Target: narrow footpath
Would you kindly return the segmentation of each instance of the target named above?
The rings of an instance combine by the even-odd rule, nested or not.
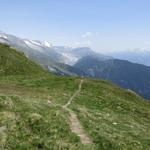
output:
[[[74,99],[81,91],[83,80],[81,80],[77,91],[72,95],[68,101],[63,107],[63,108],[69,112],[69,118],[70,124],[70,128],[72,132],[79,136],[82,143],[83,144],[92,144],[92,142],[85,132],[84,131],[84,130],[78,119],[76,114],[70,109],[68,107],[72,102]]]

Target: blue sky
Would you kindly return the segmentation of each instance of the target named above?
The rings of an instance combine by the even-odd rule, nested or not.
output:
[[[32,39],[45,40],[52,42],[52,44],[57,45],[80,46],[89,46],[97,51],[101,52],[105,52],[119,50],[139,48],[150,48],[150,0],[0,0],[0,29],[4,32],[16,35],[23,38],[28,38]]]

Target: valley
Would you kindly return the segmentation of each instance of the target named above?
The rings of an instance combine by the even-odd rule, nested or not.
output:
[[[44,69],[56,75],[61,76],[75,76],[91,78],[98,79],[107,80],[112,82],[123,88],[131,90],[137,93],[146,99],[150,99],[150,66],[146,66],[141,64],[135,63],[125,60],[121,59],[117,59],[94,51],[88,47],[79,47],[75,48],[63,46],[54,46],[46,41],[44,42],[36,40],[32,40],[24,39],[11,35],[1,32],[0,33],[0,43],[4,43],[16,49],[20,52],[24,53],[26,57],[40,65]],[[137,58],[137,63],[140,55],[140,53]],[[149,56],[146,54],[143,56]]]

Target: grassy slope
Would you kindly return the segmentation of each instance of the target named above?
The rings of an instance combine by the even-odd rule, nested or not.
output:
[[[60,147],[68,149],[88,149],[87,147],[82,145],[79,139],[75,134],[71,133],[69,126],[68,117],[68,113],[64,111],[60,106],[65,103],[78,86],[79,80],[75,79],[68,78],[66,79],[53,77],[53,76],[48,77],[36,78],[18,77],[17,75],[16,79],[13,75],[13,77],[7,77],[1,78],[0,95],[0,127],[6,127],[6,131],[0,133],[2,139],[0,140],[2,148],[11,149],[35,149],[41,147],[45,149],[59,149]],[[49,102],[55,103],[54,105]]]
[[[24,75],[39,74],[45,73],[46,72],[42,70],[40,66],[29,60],[25,57],[23,53],[19,52],[18,52],[14,49],[13,49],[6,45],[0,44],[0,75],[22,75],[20,74]]]
[[[10,150],[15,149],[24,150],[29,149],[33,150],[38,149],[100,149],[133,149],[137,150],[144,149],[149,149],[150,145],[150,103],[145,101],[141,98],[127,91],[121,89],[107,82],[94,80],[84,79],[82,90],[79,96],[75,98],[70,107],[77,114],[79,119],[85,130],[93,142],[93,145],[82,145],[79,138],[73,133],[71,131],[69,127],[68,112],[66,112],[60,107],[67,102],[69,98],[77,89],[80,82],[80,78],[62,78],[51,75],[44,75],[40,68],[34,70],[32,66],[33,73],[36,70],[40,74],[22,75],[21,71],[16,75],[0,76],[0,149],[6,149]]]
[[[80,95],[74,102],[71,107],[77,114],[84,127],[89,134],[92,138],[94,142],[99,148],[104,149],[133,149],[138,150],[145,149],[143,150],[149,149],[150,145],[150,103],[145,101],[140,97],[128,91],[123,90],[117,87],[111,85],[111,84],[104,81],[100,81],[86,80],[83,85],[82,93]]]

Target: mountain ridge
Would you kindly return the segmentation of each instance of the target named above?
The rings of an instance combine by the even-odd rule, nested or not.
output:
[[[14,36],[3,33],[3,35],[1,32],[0,37],[0,42],[6,43],[10,45],[12,47],[16,47],[19,51],[23,52],[26,56],[40,65],[46,70],[54,74],[62,76],[77,76],[101,79],[109,80],[118,85],[124,88],[126,88],[138,93],[139,94],[144,97],[148,99],[150,99],[150,95],[149,82],[150,80],[148,76],[147,78],[147,74],[149,74],[149,68],[148,70],[146,66],[141,66],[140,64],[136,64],[122,60],[119,60],[116,63],[110,64],[114,60],[118,60],[116,59],[109,56],[103,55],[95,52],[91,49],[87,47],[72,48],[63,46],[51,46],[50,44],[36,40],[33,40],[21,39]],[[27,41],[31,43],[32,43],[32,47],[24,42]],[[139,68],[140,68],[141,72],[140,72],[135,68]],[[131,69],[130,70],[131,66],[135,66],[136,67]],[[85,61],[82,60],[87,59],[88,61],[83,62]],[[78,65],[81,61],[83,64]],[[145,73],[142,71],[146,70],[146,72]],[[69,61],[71,63],[68,65]],[[129,75],[126,73],[129,72]],[[138,75],[138,78],[135,77]],[[104,71],[104,67],[105,65],[105,69]],[[133,78],[133,80],[130,79]],[[120,66],[118,65],[121,64]],[[114,69],[115,71],[112,70]]]
[[[104,60],[107,59],[111,58],[110,57],[100,54],[99,54],[95,52],[91,49],[87,47],[74,48],[62,46],[49,46],[51,45],[50,43],[48,47],[43,45],[44,42],[38,41],[39,40],[34,40],[22,39],[5,33],[1,33],[0,36],[0,43],[5,43],[11,46],[22,52],[24,52],[27,57],[39,64],[44,68],[51,72],[52,71],[54,73],[60,75],[60,74],[65,75],[73,75],[77,76],[85,74],[83,70],[81,74],[79,73],[82,71],[72,67],[77,61],[83,57],[88,56],[89,54]],[[62,67],[61,66],[65,66],[62,70]],[[54,72],[51,70],[55,70],[55,72]]]
[[[103,61],[100,61],[92,57],[85,57],[77,62],[74,66],[75,67],[83,70],[92,77],[95,78],[109,80],[118,85],[124,88],[132,90],[148,99],[150,98],[150,94],[149,96],[150,91],[149,86],[150,88],[150,67],[135,63],[132,63],[128,61],[124,60],[115,59]]]

